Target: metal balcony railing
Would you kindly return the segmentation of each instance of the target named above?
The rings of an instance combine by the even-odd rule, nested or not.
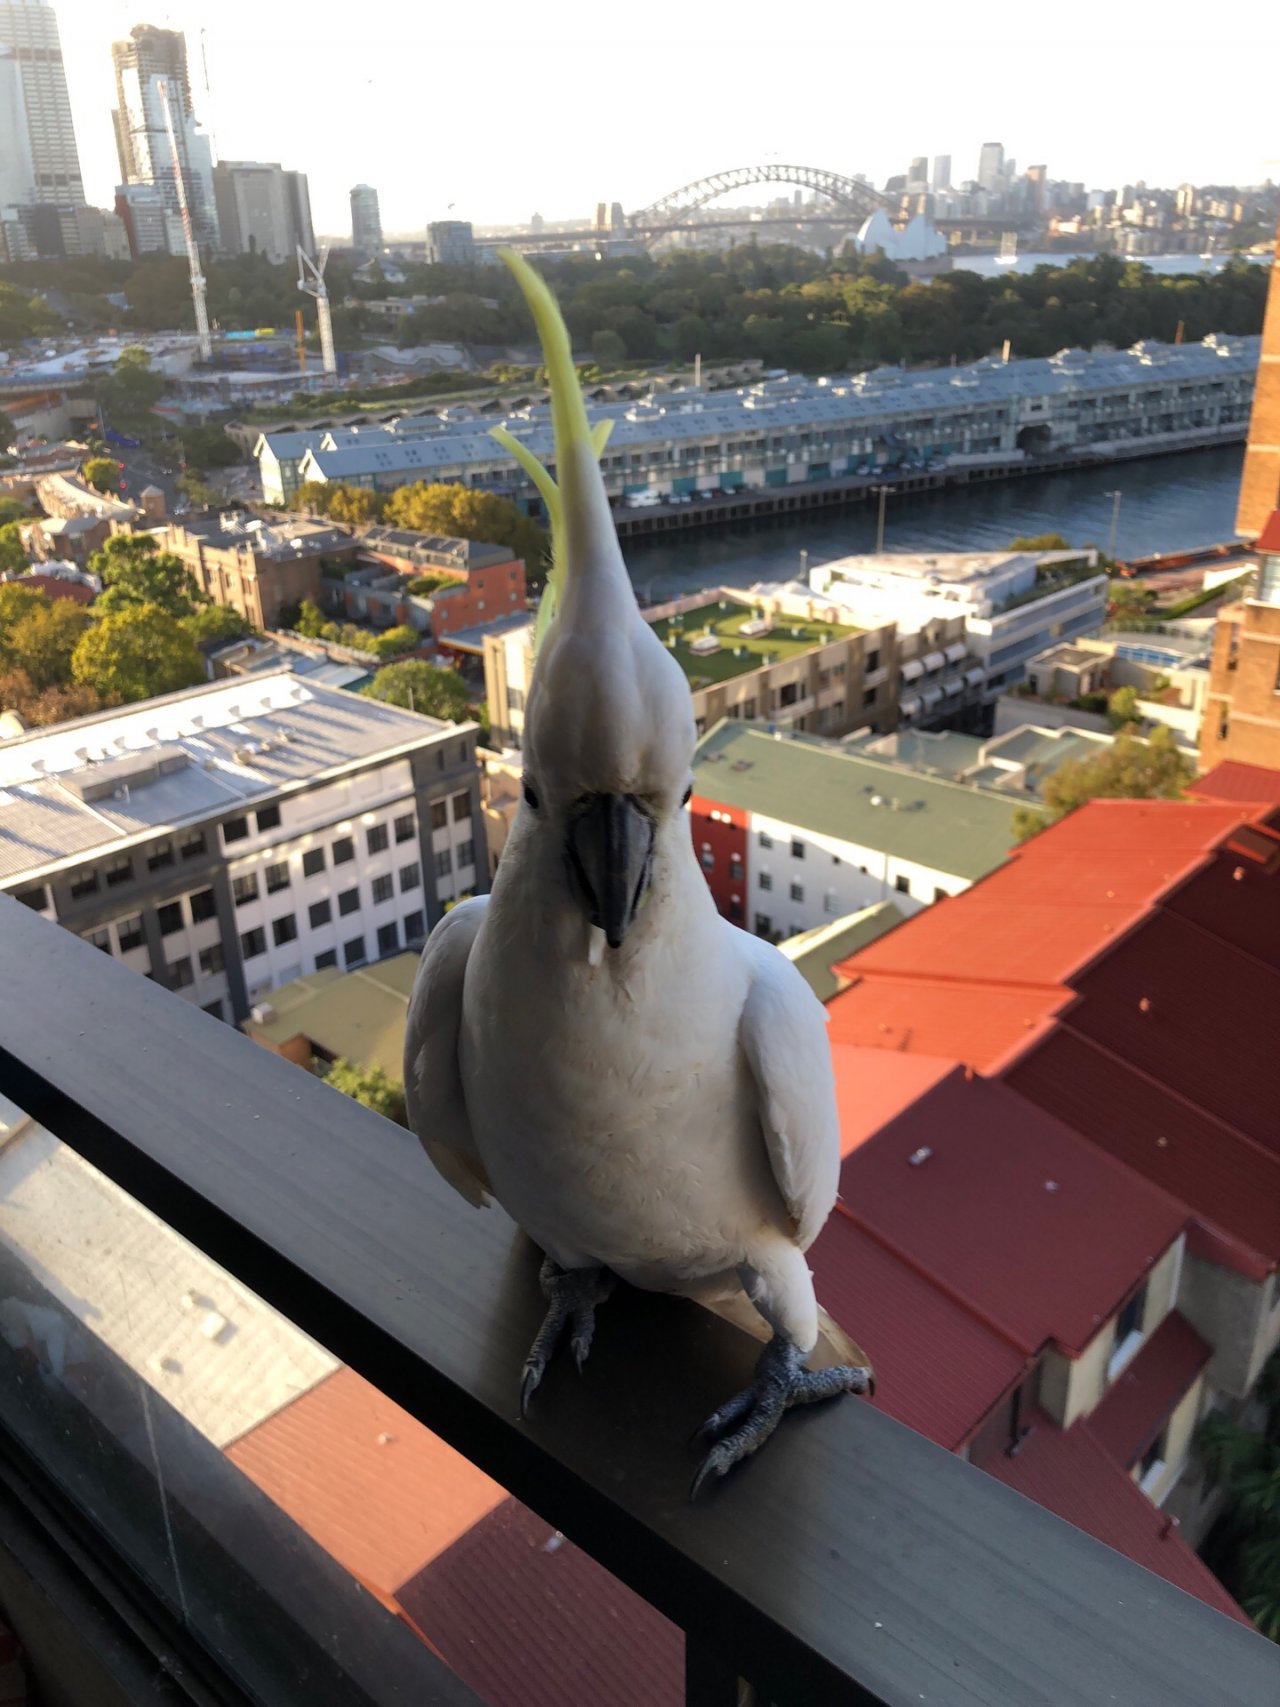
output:
[[[871,1408],[851,1400],[791,1417],[767,1451],[691,1505],[687,1441],[698,1422],[746,1380],[757,1348],[735,1331],[686,1303],[625,1292],[609,1303],[585,1377],[548,1380],[528,1423],[516,1420],[520,1367],[541,1315],[536,1254],[500,1211],[470,1212],[437,1177],[411,1137],[12,901],[0,897],[0,1092],[581,1547],[687,1633],[687,1701],[701,1707],[737,1707],[743,1678],[759,1704],[1009,1707],[1200,1707],[1280,1698],[1280,1664],[1273,1646]],[[378,1699],[376,1692],[314,1695],[313,1700]],[[501,1584],[494,1585],[493,1617],[502,1617]]]

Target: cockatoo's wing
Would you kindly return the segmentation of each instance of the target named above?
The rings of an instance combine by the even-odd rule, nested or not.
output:
[[[793,1222],[795,1243],[804,1251],[814,1241],[834,1206],[838,1187],[840,1146],[830,1049],[825,1032],[826,1014],[796,969],[772,947],[745,936],[742,945],[752,954],[755,975],[742,1013],[739,1032],[741,1045],[757,1086],[760,1123],[775,1182]]]
[[[430,935],[417,971],[407,1014],[404,1059],[404,1081],[408,1120],[440,1174],[475,1207],[487,1206],[490,1184],[474,1142],[464,1100],[458,1055],[465,972],[469,954],[487,912],[487,895],[464,901],[447,913]]]

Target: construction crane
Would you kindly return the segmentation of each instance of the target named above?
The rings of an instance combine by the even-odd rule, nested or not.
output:
[[[163,108],[185,242],[189,261],[191,290],[201,360],[209,361],[213,355],[206,299],[206,282],[203,274],[186,192],[184,171],[178,152],[167,81],[160,78],[157,88]]]
[[[329,376],[336,376],[337,368],[327,287],[324,276],[329,250],[327,243],[319,251],[318,260],[312,261],[300,244],[296,249],[299,268],[298,288],[316,299],[321,346],[323,372]]]

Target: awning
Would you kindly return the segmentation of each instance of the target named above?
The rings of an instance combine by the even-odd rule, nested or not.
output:
[[[975,686],[985,681],[985,670],[980,666],[973,666],[966,671],[964,678],[969,685]]]
[[[939,651],[933,651],[926,654],[923,661],[926,671],[935,671],[943,668],[946,661],[944,654]]]
[[[964,657],[966,650],[965,642],[956,641],[946,646],[945,651],[945,657],[948,662],[957,663]]]
[[[962,693],[964,686],[964,678],[958,674],[950,674],[943,678],[942,687],[947,695]]]
[[[910,682],[918,679],[924,672],[924,665],[920,660],[912,659],[903,664],[901,671],[902,680]]]
[[[910,695],[900,699],[899,706],[900,715],[906,719],[914,716],[921,710],[921,702],[918,695]]]
[[[925,689],[921,697],[924,708],[928,710],[940,703],[943,697],[941,688],[934,686]]]

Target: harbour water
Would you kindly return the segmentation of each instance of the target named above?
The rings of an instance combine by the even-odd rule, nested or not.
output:
[[[1056,531],[1072,544],[1108,547],[1115,489],[1122,491],[1116,553],[1125,559],[1232,540],[1244,446],[1228,446],[1124,463],[1112,469],[1091,469],[998,482],[969,489],[888,498],[884,547],[890,551],[999,550],[1017,537]],[[627,542],[625,553],[641,603],[653,603],[710,585],[740,585],[798,575],[804,550],[811,565],[876,548],[876,508],[869,504],[674,535],[659,535]]]
[[[960,255],[954,258],[954,268],[976,272],[987,277],[998,276],[1009,272],[1030,273],[1038,266],[1064,266],[1076,259],[1094,259],[1094,251],[1076,254],[1059,252],[1027,252],[1009,260],[993,254]],[[1133,261],[1159,274],[1192,275],[1202,272],[1219,273],[1234,257],[1228,252],[1206,256],[1190,254],[1123,256],[1116,257],[1125,263]],[[1245,255],[1246,260],[1260,264],[1271,264],[1268,255]]]

